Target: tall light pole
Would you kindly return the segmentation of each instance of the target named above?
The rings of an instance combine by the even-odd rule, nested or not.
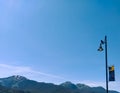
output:
[[[105,45],[105,63],[106,75],[106,93],[108,93],[108,64],[107,60],[108,62],[107,57],[107,36],[105,36],[105,40],[103,40],[105,41],[101,40],[99,49],[97,50],[99,51],[103,51],[104,49],[103,50],[102,45]]]

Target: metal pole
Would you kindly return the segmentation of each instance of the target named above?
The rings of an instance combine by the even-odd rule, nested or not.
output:
[[[107,36],[105,36],[105,56],[106,68],[106,93],[108,93],[108,65],[107,60],[108,62],[107,57]]]

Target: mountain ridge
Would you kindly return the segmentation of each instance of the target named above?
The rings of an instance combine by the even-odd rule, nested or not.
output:
[[[19,75],[15,75],[8,77],[4,78],[0,78],[0,84],[5,87],[24,91],[29,91],[31,93],[105,93],[105,89],[102,87],[91,87],[87,85],[78,83],[76,84],[73,83],[69,81],[64,82],[59,85],[58,85],[51,83],[39,82],[32,80],[29,79],[25,77]],[[108,91],[111,93],[120,93],[120,92],[114,91]]]

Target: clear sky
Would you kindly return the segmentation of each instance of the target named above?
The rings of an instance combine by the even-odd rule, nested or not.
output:
[[[17,74],[22,75],[30,79],[45,82],[49,82],[59,84],[66,81],[70,81],[76,83],[83,83],[87,84],[91,86],[105,86],[105,61],[104,52],[98,52],[97,50],[99,46],[101,38],[103,41],[106,34],[108,38],[108,63],[110,66],[114,64],[115,68],[116,82],[109,82],[109,89],[116,90],[120,91],[120,31],[120,0],[0,0],[0,59],[0,77],[6,77]]]

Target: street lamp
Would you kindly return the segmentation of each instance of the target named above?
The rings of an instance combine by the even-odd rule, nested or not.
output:
[[[102,46],[103,45],[105,45],[105,62],[106,66],[105,64],[106,72],[106,93],[108,93],[108,68],[107,55],[107,36],[105,36],[105,40],[103,40],[105,41],[101,40],[99,49],[97,50],[99,51],[103,51],[104,50]]]

